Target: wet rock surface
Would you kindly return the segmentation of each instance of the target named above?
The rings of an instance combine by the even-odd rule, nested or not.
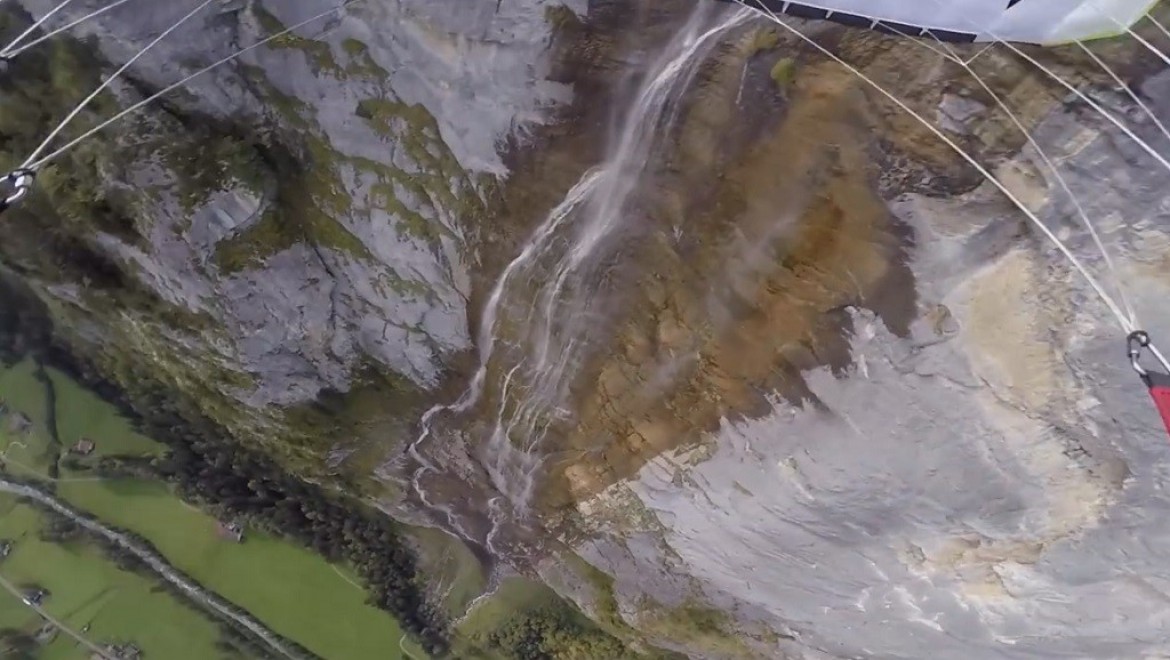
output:
[[[647,595],[678,608],[697,599],[736,614],[731,636],[745,636],[761,656],[950,658],[1143,657],[1163,649],[1161,535],[1164,432],[1142,386],[1121,357],[1124,334],[1061,254],[1025,226],[1019,213],[987,184],[957,195],[901,194],[883,206],[913,240],[905,249],[902,301],[914,301],[907,316],[890,318],[862,295],[841,300],[843,359],[799,372],[805,395],[795,400],[773,387],[758,411],[723,415],[697,445],[658,453],[631,476],[576,504],[588,532],[575,544],[579,554],[613,576],[617,608],[633,626],[654,612],[641,606]],[[1166,246],[1165,171],[1090,113],[1050,103],[1046,114],[1034,103],[1035,136],[1104,236],[1140,316],[1152,328],[1166,323],[1164,278],[1154,274]],[[1005,183],[1103,277],[1107,270],[1056,181],[1034,151],[1028,148],[1001,168]],[[714,638],[696,642],[706,657],[737,657]],[[1142,86],[1157,108],[1166,107],[1162,75]],[[804,279],[830,292],[835,270],[829,267]],[[758,336],[735,344],[741,351],[761,345]],[[987,123],[970,130],[974,135],[996,135]],[[1158,138],[1148,119],[1142,133]],[[855,253],[847,263],[865,264]]]

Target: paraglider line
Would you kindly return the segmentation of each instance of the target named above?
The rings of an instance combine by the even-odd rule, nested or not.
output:
[[[1114,315],[1119,324],[1127,334],[1136,330],[1109,294],[1105,291],[1097,280],[1081,263],[1062,241],[1009,189],[963,148],[891,92],[849,63],[783,20],[757,0],[753,0],[758,6],[748,5],[747,0],[735,0],[740,4],[771,18],[773,22],[819,51],[867,84],[916,120],[951,148],[1011,201],[1068,259]]]
[[[1166,64],[1170,66],[1170,58],[1166,54],[1137,33],[1131,28],[1125,28],[1126,32],[1145,47],[1145,48],[1158,57]]]
[[[28,169],[37,170],[95,134],[129,114],[138,110],[164,95],[185,85],[193,79],[289,33],[323,17],[339,12],[361,0],[348,0],[342,4],[270,35],[254,44],[244,48],[211,64],[156,92],[150,96],[130,106],[70,141],[55,151],[28,165]]]
[[[1161,154],[1142,139],[1094,100],[1055,73],[1045,65],[1026,53],[1010,42],[1003,39],[996,34],[989,31],[985,33],[996,43],[1001,44],[1042,71],[1048,76],[1095,110],[1112,124],[1124,133],[1148,154],[1163,166],[1170,173],[1170,162]],[[931,0],[936,6],[943,7],[941,0]],[[968,25],[979,30],[984,29],[968,21]],[[740,3],[744,0],[735,0]]]
[[[1136,314],[1126,294],[1122,279],[1116,269],[1109,252],[1091,220],[1059,169],[1024,124],[1005,102],[968,63],[970,60],[965,61],[950,47],[936,38],[938,46],[933,46],[927,42],[911,38],[912,42],[924,47],[963,68],[995,102],[1017,128],[1047,166],[1073,205],[1077,214],[1103,258],[1129,322],[1133,326],[1137,325]]]
[[[968,66],[985,53],[995,45],[995,41],[985,46],[965,61]],[[890,29],[901,34],[897,29],[891,26],[886,26]],[[935,37],[941,44],[943,42]]]
[[[108,87],[137,60],[195,15],[216,0],[204,0],[203,2],[161,33],[121,66],[78,104],[74,108],[40,144],[21,165],[21,169],[39,169],[33,163],[59,133],[103,91]]]
[[[1131,25],[1124,24],[1115,17],[1094,3],[1090,3],[1092,8],[1130,36],[1140,43],[1148,50],[1157,56],[1165,63],[1170,65],[1170,58],[1162,51],[1135,32]],[[1163,34],[1167,34],[1165,29],[1154,19],[1150,13],[1144,15],[1162,30]]]
[[[24,39],[59,11],[67,6],[73,0],[64,0],[36,21],[21,33],[0,52],[0,59],[6,59],[12,55],[8,54]]]
[[[131,0],[117,0],[108,5],[87,14],[65,25],[43,35],[28,43],[15,47],[15,42],[0,52],[0,59],[11,59],[49,39],[70,29],[82,23],[130,1]]]
[[[1152,23],[1168,38],[1170,38],[1170,31],[1159,21],[1153,16],[1151,11],[1144,16]]]
[[[1170,131],[1152,110],[1114,70],[1085,44],[1078,41],[1078,46],[1105,71],[1133,102],[1141,108],[1149,119],[1158,127],[1163,136],[1170,140]]]

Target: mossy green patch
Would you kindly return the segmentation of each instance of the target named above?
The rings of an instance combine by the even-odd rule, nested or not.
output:
[[[544,12],[544,19],[555,32],[559,32],[581,26],[581,20],[575,12],[567,6],[562,4],[546,5]]]
[[[594,610],[593,615],[601,626],[612,634],[625,636],[634,632],[621,616],[614,588],[614,581],[613,577],[590,564],[576,554],[569,553],[562,556],[562,560],[579,576],[592,586],[594,594],[593,604]]]
[[[411,173],[367,161],[359,164],[362,170],[373,173],[383,185],[392,182],[411,194],[415,203],[428,207],[437,214],[439,208],[446,209],[469,223],[484,207],[471,181],[441,137],[438,125],[433,116],[420,104],[411,105],[384,98],[369,98],[359,102],[354,114],[364,119],[376,133],[403,146],[420,171]],[[374,202],[397,216],[405,233],[422,240],[433,242],[444,236],[455,239],[454,234],[441,223],[426,218],[402,204],[393,187],[382,186],[373,190]]]
[[[259,197],[263,196],[271,178],[271,174],[253,143],[241,137],[211,132],[198,131],[179,140],[172,137],[158,141],[158,152],[173,174],[181,204],[189,213],[206,200],[209,192],[226,190],[238,185]]]
[[[266,108],[271,111],[272,119],[279,123],[285,123],[296,129],[307,129],[314,125],[314,111],[312,107],[299,99],[283,92],[274,86],[261,68],[252,65],[240,64],[241,73],[245,79],[264,103]]]
[[[432,592],[445,596],[442,605],[451,619],[460,616],[466,608],[487,587],[487,580],[481,565],[473,553],[461,542],[442,530],[421,527],[409,529],[409,535],[417,546],[422,569],[429,577]]]
[[[718,657],[739,658],[753,658],[758,657],[737,632],[733,623],[726,612],[695,602],[687,602],[675,607],[666,606],[644,596],[639,603],[638,629],[653,637],[670,640],[688,648],[699,650]]]
[[[261,266],[267,258],[298,244],[305,244],[336,251],[356,258],[373,259],[372,255],[362,242],[347,229],[338,218],[352,217],[353,204],[340,179],[340,165],[334,151],[319,137],[308,133],[305,137],[309,163],[304,163],[288,154],[280,156],[273,150],[272,157],[278,159],[282,182],[272,205],[264,215],[249,227],[217,244],[213,260],[223,274]]]
[[[428,284],[419,280],[404,278],[393,269],[388,269],[377,281],[375,286],[379,288],[383,286],[388,287],[397,294],[406,298],[425,298],[433,293]]]
[[[328,44],[323,42],[305,38],[290,32],[272,40],[268,43],[269,47],[277,49],[294,49],[302,51],[317,75],[327,72],[339,77],[344,75],[344,71],[337,63]],[[279,33],[287,28],[277,17],[258,5],[254,5],[253,11],[260,26],[268,34]]]
[[[349,58],[357,58],[369,52],[368,46],[363,42],[357,39],[350,37],[342,41],[342,48]]]
[[[561,599],[548,587],[538,582],[522,578],[511,578],[503,581],[492,596],[468,615],[458,629],[455,649],[457,656],[462,658],[505,659],[519,657],[550,658],[605,658],[609,660],[621,660],[645,657],[624,646],[618,639],[600,630],[576,608]]]
[[[374,60],[369,51],[369,47],[365,43],[353,38],[347,38],[342,43],[342,48],[349,60],[345,68],[346,72],[352,75],[384,82],[389,77],[389,73]]]
[[[774,50],[779,44],[780,37],[777,31],[771,27],[763,27],[758,29],[752,34],[752,38],[748,45],[748,57],[752,56],[762,52]]]
[[[279,212],[270,209],[256,222],[243,231],[222,240],[216,245],[213,261],[222,274],[230,274],[244,270],[262,267],[267,258],[290,248],[301,240],[303,234],[298,227],[290,226]]]
[[[348,441],[383,444],[387,423],[417,412],[422,403],[419,389],[408,379],[393,372],[389,372],[369,360],[354,369],[354,382],[346,393],[325,389],[316,400],[284,409],[285,417],[293,432],[286,443],[310,447],[318,451]]]
[[[369,123],[373,130],[383,136],[401,141],[414,161],[424,170],[447,177],[458,177],[464,174],[457,161],[441,138],[437,120],[420,104],[409,104],[385,98],[369,98],[359,101],[355,113]]]
[[[314,134],[306,136],[306,144],[309,160],[304,171],[300,172],[305,191],[312,203],[322,212],[335,217],[349,215],[353,209],[352,199],[340,178],[340,168],[344,159],[321,137]]]
[[[445,233],[450,233],[446,228],[437,223],[427,219],[401,202],[395,189],[394,183],[380,181],[371,185],[370,190],[370,200],[377,207],[391,212],[398,220],[398,227],[407,235],[420,240],[430,242],[437,241]],[[398,175],[391,175],[397,181]],[[424,195],[422,199],[430,199]]]
[[[795,81],[797,73],[797,66],[795,60],[789,57],[783,57],[776,61],[770,70],[770,76],[777,86],[783,92],[787,92]]]

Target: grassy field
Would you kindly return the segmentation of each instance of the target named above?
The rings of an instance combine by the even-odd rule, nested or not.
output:
[[[56,462],[58,455],[83,437],[95,441],[95,450],[85,461],[92,462],[102,456],[122,455],[151,456],[162,454],[165,446],[136,432],[128,420],[121,416],[115,408],[64,374],[52,368],[45,369],[56,393],[55,413],[58,434],[64,447],[54,444],[48,427],[47,388],[36,376],[37,367],[30,358],[8,368],[0,368],[0,400],[4,401],[9,412],[0,417],[0,450],[14,474],[47,478],[49,466]],[[9,423],[15,413],[24,413],[33,423],[28,433],[13,433]]]
[[[49,465],[55,462],[58,449],[53,442],[49,431],[46,389],[43,383],[35,377],[36,365],[30,358],[8,368],[0,367],[0,399],[4,402],[7,412],[0,416],[0,453],[14,472],[26,476],[47,477]],[[33,426],[25,433],[14,433],[10,423],[15,414],[23,414],[31,420]]]
[[[83,436],[95,441],[95,450],[91,456],[129,455],[142,456],[159,455],[163,453],[164,445],[135,431],[128,420],[121,416],[114,407],[80,385],[70,377],[52,368],[46,368],[47,372],[53,384],[56,395],[58,434],[65,445],[70,446]]]
[[[90,626],[85,636],[94,643],[115,642],[134,642],[148,657],[198,660],[225,657],[215,648],[219,627],[203,613],[168,593],[159,590],[154,579],[122,570],[103,555],[100,549],[81,541],[61,544],[43,542],[37,537],[43,523],[42,513],[24,504],[14,504],[12,496],[0,496],[6,510],[0,516],[0,537],[15,540],[12,554],[0,561],[0,574],[17,585],[35,584],[49,590],[50,595],[42,605],[47,611],[75,630]],[[0,596],[0,627],[12,627],[34,632],[42,619],[4,591]],[[73,639],[59,633],[39,657],[47,660],[89,657]]]
[[[365,603],[366,594],[348,569],[331,565],[315,553],[262,533],[250,531],[241,545],[217,537],[214,518],[182,502],[161,482],[125,479],[97,480],[89,473],[73,473],[64,469],[56,485],[58,496],[110,525],[134,532],[150,541],[170,563],[210,590],[246,610],[271,629],[329,660],[392,660],[403,657],[399,644],[403,634],[392,616]],[[69,446],[82,436],[95,441],[95,453],[84,460],[91,463],[101,455],[159,456],[166,447],[140,434],[109,404],[62,373],[47,367],[56,395],[56,422],[61,441]],[[9,407],[25,412],[34,422],[33,432],[24,440],[28,448],[13,446],[11,456],[44,475],[55,448],[50,445],[46,422],[46,388],[35,377],[35,364],[26,361],[0,372],[0,397],[8,399]],[[416,645],[406,641],[405,648],[415,659],[426,656]],[[12,440],[0,435],[0,448]]]
[[[114,482],[62,482],[57,492],[71,503],[114,525],[134,532],[149,540],[171,563],[220,596],[246,609],[266,625],[325,658],[386,660],[401,657],[398,645],[402,632],[389,614],[365,604],[365,591],[347,580],[353,578],[328,564],[318,555],[262,533],[249,531],[240,545],[215,536],[215,519],[181,502],[162,483],[122,480]]]

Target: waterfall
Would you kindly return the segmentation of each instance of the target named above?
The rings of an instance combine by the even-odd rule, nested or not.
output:
[[[599,264],[611,254],[612,239],[630,219],[626,209],[657,146],[677,117],[678,107],[702,61],[725,32],[748,21],[752,13],[745,9],[728,12],[701,2],[654,62],[610,140],[603,162],[584,174],[537,228],[518,255],[503,271],[487,299],[478,333],[479,364],[466,389],[454,403],[435,406],[422,415],[420,433],[409,447],[409,454],[418,464],[411,481],[416,494],[426,507],[445,514],[450,530],[493,551],[492,541],[504,516],[525,515],[542,467],[542,445],[553,422],[570,416],[566,408],[569,385],[588,345]],[[492,426],[482,442],[480,459],[498,495],[486,502],[493,529],[484,537],[475,537],[460,520],[459,501],[440,501],[424,483],[440,470],[425,453],[438,414],[458,415],[474,408]]]

